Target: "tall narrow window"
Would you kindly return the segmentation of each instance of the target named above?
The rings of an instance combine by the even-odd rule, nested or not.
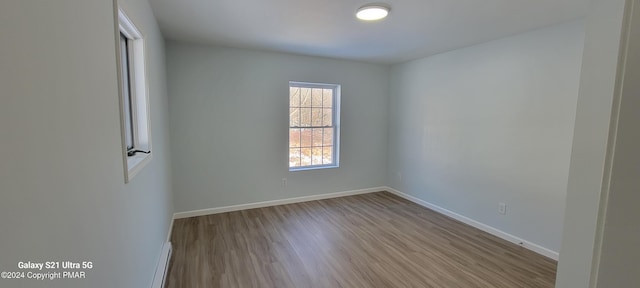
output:
[[[338,167],[339,159],[339,123],[340,85],[296,82],[289,82],[289,167],[290,171],[320,168],[327,168]]]
[[[120,43],[122,83],[123,112],[124,119],[125,139],[127,151],[131,151],[135,148],[134,139],[135,139],[134,132],[135,131],[133,115],[133,105],[136,103],[131,99],[132,94],[130,82],[131,76],[130,70],[131,66],[129,64],[131,55],[130,54],[130,46],[129,39],[122,33],[120,33]]]
[[[120,93],[123,153],[125,161],[125,182],[127,182],[137,174],[151,159],[151,141],[149,119],[149,108],[144,49],[144,41],[142,35],[132,22],[123,11],[119,9],[119,46],[118,53],[119,57]]]

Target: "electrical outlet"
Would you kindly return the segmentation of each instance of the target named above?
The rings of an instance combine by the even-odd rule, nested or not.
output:
[[[282,178],[282,186],[285,187],[286,187],[287,183],[287,178]]]
[[[402,177],[403,179],[402,173],[398,171],[397,174],[397,178],[399,182],[402,182]]]
[[[498,212],[500,214],[505,215],[506,213],[506,204],[504,203],[499,203]]]

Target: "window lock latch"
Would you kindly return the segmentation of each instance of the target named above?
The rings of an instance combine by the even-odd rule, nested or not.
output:
[[[135,150],[130,150],[126,152],[129,157],[134,156],[138,153],[150,154],[151,152],[151,151]]]

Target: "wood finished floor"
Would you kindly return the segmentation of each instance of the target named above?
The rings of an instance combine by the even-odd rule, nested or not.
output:
[[[230,287],[435,287],[441,288],[470,287],[553,287],[556,273],[556,262],[408,201],[387,192],[381,192],[354,196],[240,211],[176,220],[171,237],[174,249],[167,281],[167,288]]]

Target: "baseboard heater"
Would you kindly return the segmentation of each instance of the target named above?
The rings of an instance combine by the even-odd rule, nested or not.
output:
[[[164,288],[170,261],[172,252],[172,246],[170,242],[166,242],[163,246],[160,259],[157,266],[153,281],[152,288]]]

